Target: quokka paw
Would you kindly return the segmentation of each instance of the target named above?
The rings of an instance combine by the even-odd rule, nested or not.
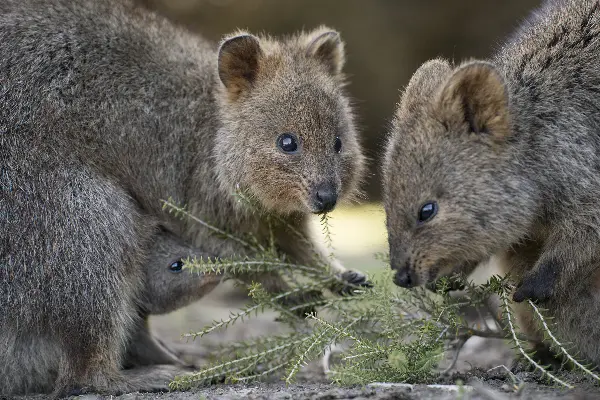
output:
[[[71,388],[64,388],[58,389],[53,392],[44,398],[51,400],[58,400],[71,398],[76,397],[83,396],[89,393],[93,393],[93,391],[83,387],[75,387]],[[0,399],[6,399],[0,396]]]
[[[166,392],[170,391],[169,383],[178,376],[182,376],[190,374],[191,372],[188,368],[184,368],[172,365],[155,365],[157,366],[141,367],[125,371],[123,373],[127,381],[127,385],[129,388],[128,392],[135,392],[133,391],[152,393]]]
[[[368,279],[367,275],[357,271],[350,270],[343,272],[340,276],[343,282],[337,287],[332,290],[337,293],[342,295],[346,294],[353,294],[356,289],[361,288],[370,288],[374,286]]]
[[[71,385],[59,385],[49,398],[54,399],[60,399],[72,396],[79,396],[87,394],[116,396],[136,392],[158,393],[170,391],[169,384],[175,377],[190,374],[191,370],[172,365],[154,365],[121,370],[119,375],[98,373],[94,376],[90,377],[88,384],[83,386]]]
[[[520,302],[527,300],[542,302],[550,299],[554,292],[554,288],[558,276],[557,269],[553,263],[547,263],[541,265],[525,276],[522,282],[518,285],[516,290],[513,295],[513,301]]]

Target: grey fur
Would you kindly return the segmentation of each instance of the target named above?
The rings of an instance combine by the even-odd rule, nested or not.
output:
[[[120,371],[127,344],[140,323],[137,307],[143,288],[145,261],[158,225],[212,254],[224,256],[248,254],[245,248],[212,235],[198,224],[163,213],[159,200],[172,196],[177,202],[186,203],[194,214],[236,234],[253,233],[266,244],[269,236],[267,218],[239,206],[230,195],[237,186],[248,191],[271,214],[275,213],[305,234],[307,214],[314,210],[315,190],[324,182],[334,188],[340,199],[353,199],[363,168],[363,160],[341,74],[331,75],[343,64],[343,44],[336,33],[323,41],[324,28],[280,40],[253,36],[261,51],[253,52],[252,39],[232,42],[233,37],[250,35],[241,31],[223,41],[221,49],[126,0],[7,0],[0,2],[0,187],[0,345],[0,387],[3,394],[52,391],[57,397],[79,387],[107,393],[164,388],[165,379],[180,371],[173,365]],[[277,247],[294,262],[313,262],[306,245],[287,229],[275,227]],[[292,156],[282,154],[274,145],[278,134],[293,130],[302,140],[302,153]],[[282,279],[271,275],[266,283],[272,291],[285,288]],[[341,155],[333,151],[336,135],[344,140]],[[225,72],[230,79],[226,88],[219,78]],[[325,47],[311,45],[317,37]],[[346,270],[336,261],[340,273]]]
[[[186,367],[190,366],[181,360],[163,343],[151,334],[148,322],[148,316],[169,313],[198,300],[211,291],[222,279],[219,275],[206,275],[195,273],[182,267],[183,261],[189,258],[206,259],[215,257],[198,248],[194,248],[167,231],[162,230],[152,238],[152,244],[147,259],[144,284],[139,300],[139,313],[138,326],[133,329],[133,334],[126,348],[126,353],[123,365],[126,368],[159,364],[171,364]]]
[[[187,259],[215,259],[215,255],[205,252],[199,248],[192,247],[168,231],[160,231],[152,240],[152,246],[148,255],[148,260],[144,268],[146,273],[144,287],[140,296],[141,300],[140,308],[145,314],[158,315],[172,312],[197,300],[204,294],[212,290],[222,280],[219,275],[205,275],[194,273],[187,269],[172,269],[171,265],[177,263],[179,267]]]
[[[523,281],[514,299],[533,298],[542,301],[555,316],[562,337],[574,344],[585,358],[600,364],[600,332],[596,320],[600,312],[600,210],[597,200],[600,196],[600,11],[598,0],[548,1],[499,51],[491,61],[473,61],[454,67],[444,60],[427,62],[416,72],[404,93],[395,118],[383,165],[385,200],[392,267],[398,270],[397,283],[408,286],[423,284],[460,269],[469,272],[481,261],[497,253],[507,271]],[[438,201],[440,211],[429,222],[417,223],[419,208],[427,201]]]

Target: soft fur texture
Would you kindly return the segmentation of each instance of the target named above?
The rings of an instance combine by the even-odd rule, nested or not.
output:
[[[216,274],[206,275],[196,273],[182,267],[183,261],[189,258],[203,259],[214,258],[213,255],[191,246],[172,234],[163,230],[156,234],[152,239],[146,263],[144,285],[140,297],[138,327],[133,329],[131,338],[126,347],[126,355],[122,365],[127,368],[160,364],[169,364],[187,367],[186,363],[181,360],[150,332],[148,321],[149,315],[158,315],[168,313],[200,299],[220,282],[220,276]]]
[[[140,307],[143,313],[154,315],[165,314],[174,311],[199,299],[203,294],[212,290],[220,281],[220,275],[203,275],[184,268],[172,270],[171,266],[175,263],[181,266],[186,259],[215,259],[215,255],[207,253],[198,248],[192,247],[169,232],[162,231],[152,238],[152,244],[148,256],[148,261],[145,266],[145,281],[144,288],[140,297],[141,301]]]
[[[424,284],[457,270],[470,271],[480,262],[495,254],[501,259],[506,270],[523,281],[513,297],[518,301],[529,298],[541,301],[555,316],[560,335],[574,344],[585,358],[600,364],[600,329],[596,321],[600,310],[600,209],[597,204],[600,196],[600,30],[600,11],[598,0],[548,1],[500,50],[491,61],[469,61],[455,68],[443,60],[434,60],[424,64],[415,74],[403,94],[392,128],[383,165],[385,202],[392,268],[397,269],[396,282],[404,286]],[[437,201],[439,212],[429,222],[419,223],[417,217],[422,204]]]
[[[252,233],[267,245],[269,239],[266,215],[249,212],[234,200],[231,193],[237,188],[248,191],[269,214],[276,214],[303,233],[307,232],[306,215],[314,210],[314,196],[323,182],[335,189],[340,201],[355,197],[364,162],[340,73],[344,48],[338,34],[324,28],[279,40],[239,32],[225,39],[219,48],[178,28],[162,18],[125,0],[7,0],[0,2],[0,222],[0,394],[51,392],[61,396],[74,387],[109,393],[164,388],[166,379],[178,371],[172,366],[120,371],[127,344],[139,325],[146,257],[158,226],[214,255],[226,256],[249,254],[236,243],[216,237],[198,224],[163,213],[160,200],[172,196],[178,203],[186,203],[194,214],[237,234]],[[287,229],[275,225],[275,243],[291,262],[312,263],[309,247]],[[301,151],[291,156],[276,149],[276,138],[283,132],[293,132],[301,139]],[[269,276],[264,283],[273,290],[285,288],[279,276]],[[337,136],[343,143],[341,154],[333,151]],[[340,274],[345,269],[336,261]]]

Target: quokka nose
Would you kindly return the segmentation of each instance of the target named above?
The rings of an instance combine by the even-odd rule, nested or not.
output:
[[[398,286],[406,288],[408,288],[412,287],[413,283],[408,268],[402,268],[398,270],[397,271],[394,277],[394,283]]]
[[[325,184],[319,186],[316,191],[314,197],[314,201],[313,201],[316,214],[317,213],[326,213],[334,209],[337,202],[337,193],[336,189],[333,185],[329,184]]]

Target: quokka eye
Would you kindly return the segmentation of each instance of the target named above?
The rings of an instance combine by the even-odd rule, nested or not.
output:
[[[338,137],[336,137],[335,143],[334,145],[334,149],[336,153],[340,153],[342,149],[342,142],[340,138]]]
[[[297,152],[299,147],[298,139],[294,134],[290,133],[282,133],[277,139],[277,145],[279,149],[285,153],[292,154]]]
[[[435,214],[436,216],[438,210],[438,206],[436,202],[428,202],[423,205],[419,211],[418,217],[418,221],[419,223],[423,223],[428,221],[435,217]]]
[[[182,271],[183,267],[183,261],[180,259],[178,259],[170,264],[169,266],[169,270],[174,273],[178,273]]]

